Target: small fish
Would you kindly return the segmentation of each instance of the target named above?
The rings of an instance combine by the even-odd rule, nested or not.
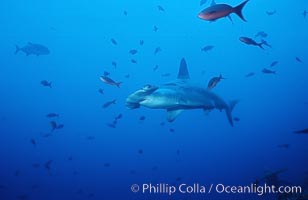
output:
[[[277,145],[277,147],[282,148],[288,149],[290,145],[288,144],[279,144],[281,145]]]
[[[56,122],[55,121],[51,121],[50,123],[51,127],[51,131],[55,131],[53,130],[57,129],[58,126]]]
[[[308,134],[308,128],[305,129],[294,131],[294,133],[301,134]]]
[[[276,10],[272,11],[266,11],[266,14],[270,16],[276,14]]]
[[[163,50],[159,47],[157,47],[154,51],[154,53],[155,55]]]
[[[123,77],[127,78],[130,78],[130,74],[127,74]]]
[[[261,31],[259,32],[254,36],[256,37],[260,37],[265,38],[269,35],[263,31]]]
[[[48,118],[58,118],[61,116],[59,114],[55,113],[50,113],[45,116]]]
[[[207,0],[200,0],[200,6],[201,6],[207,3]]]
[[[111,101],[106,101],[108,102],[104,103],[102,107],[105,108],[106,108],[113,104],[116,104],[116,100],[115,99]]]
[[[39,83],[41,83],[41,85],[45,86],[43,87],[48,87],[52,88],[52,83],[46,80],[43,80]]]
[[[168,130],[173,133],[174,131],[175,133],[175,129],[171,128]]]
[[[92,198],[96,195],[93,193],[89,193],[88,196],[88,198]]]
[[[251,45],[258,46],[262,49],[265,49],[262,47],[263,43],[258,43],[251,38],[247,37],[240,37],[239,40],[244,43],[248,45]]]
[[[273,71],[266,68],[265,67],[262,71],[262,73],[267,74],[276,74],[276,71]]]
[[[140,40],[139,43],[141,46],[144,44],[144,40]]]
[[[64,128],[64,124],[61,124],[57,126],[57,129],[63,129]]]
[[[233,120],[237,122],[241,121],[240,120],[240,118],[236,117],[234,117]]]
[[[35,139],[32,138],[30,141],[33,146],[35,147],[37,143],[36,143]]]
[[[126,17],[128,14],[129,13],[125,10],[124,9],[123,13]]]
[[[104,95],[104,91],[101,87],[98,91],[100,94]]]
[[[272,48],[272,45],[271,45],[266,41],[263,39],[261,41],[262,45],[264,45],[270,48]]]
[[[116,82],[110,78],[106,76],[102,76],[101,75],[100,80],[107,84],[111,85],[116,86],[119,88],[120,88],[120,84],[123,82]]]
[[[276,66],[279,62],[277,61],[273,61],[270,65],[270,67],[272,67]]]
[[[29,42],[28,43],[28,44],[23,47],[20,48],[18,45],[15,45],[16,48],[15,53],[16,54],[20,51],[24,52],[27,56],[31,55],[35,55],[37,56],[42,55],[46,55],[50,54],[50,50],[46,47],[40,44],[36,44]]]
[[[147,118],[144,116],[140,116],[139,120],[142,121],[143,121]]]
[[[201,11],[198,15],[198,17],[204,20],[210,21],[214,21],[220,18],[227,17],[230,19],[230,14],[234,13],[240,17],[243,21],[246,21],[242,13],[242,10],[248,1],[248,0],[245,1],[238,5],[239,6],[233,7],[232,6],[225,4],[216,4],[214,0],[213,0],[211,6],[208,7]]]
[[[157,70],[159,66],[157,64],[153,69],[153,71],[156,71]]]
[[[26,200],[30,199],[30,196],[26,194],[24,194],[16,196],[17,199],[22,200]]]
[[[201,48],[201,51],[206,52],[207,52],[213,49],[215,47],[212,45],[206,45],[208,46],[203,46],[205,47]]]
[[[160,5],[157,6],[157,7],[159,11],[165,12],[165,9]]]
[[[118,120],[122,118],[123,116],[124,115],[120,114],[116,116],[115,119],[116,120]]]
[[[165,122],[161,122],[160,124],[161,126],[165,126]]]
[[[109,163],[104,163],[104,167],[110,167],[112,165]]]
[[[129,49],[129,54],[134,55],[138,53],[139,52],[135,49],[131,49],[130,51]]]
[[[20,170],[16,170],[14,174],[15,176],[19,176],[21,174]]]
[[[89,140],[95,140],[95,137],[93,136],[87,136],[86,139]]]
[[[9,188],[5,185],[0,184],[0,190],[3,190]]]
[[[45,169],[49,171],[50,169],[51,171],[51,165],[53,161],[54,160],[48,160],[44,165]]]
[[[168,77],[172,74],[168,73],[165,73],[160,75],[163,77]]]
[[[158,31],[158,27],[155,25],[153,29],[155,33],[156,32]]]
[[[221,80],[221,79],[225,79],[226,78],[222,77],[221,73],[219,77],[214,77],[211,79],[210,80],[208,83],[208,89],[210,90],[214,88]]]
[[[53,134],[49,133],[40,133],[42,137],[46,138],[51,136]]]
[[[111,38],[111,43],[115,45],[118,45],[118,42],[113,38]]]
[[[139,149],[138,152],[139,154],[143,154],[144,153],[142,149]]]
[[[117,63],[114,61],[112,61],[112,65],[115,69],[117,67]]]
[[[297,62],[302,63],[302,61],[299,57],[295,57],[295,58]]]
[[[308,12],[305,10],[303,12],[303,17],[306,18]]]
[[[67,160],[72,161],[73,160],[73,156],[71,154],[67,159]]]
[[[177,182],[182,180],[182,178],[181,177],[177,177],[176,180]]]
[[[137,64],[137,60],[133,59],[131,59],[131,63],[136,64]]]
[[[255,75],[255,73],[253,72],[251,72],[247,74],[246,73],[245,77],[250,77]]]

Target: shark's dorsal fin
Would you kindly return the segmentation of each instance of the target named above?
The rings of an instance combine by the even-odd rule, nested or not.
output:
[[[215,0],[212,0],[211,6],[217,5],[216,4]]]
[[[178,74],[177,78],[180,79],[190,79],[190,78],[186,62],[184,58],[182,58],[180,65]]]
[[[168,122],[172,122],[177,118],[179,114],[181,114],[183,110],[167,110],[167,118]]]

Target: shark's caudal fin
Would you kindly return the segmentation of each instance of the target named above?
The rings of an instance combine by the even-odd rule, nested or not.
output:
[[[177,78],[180,79],[190,79],[190,78],[186,62],[184,58],[182,58],[180,65],[178,74]]]
[[[243,7],[244,7],[249,0],[247,0],[245,1],[239,5],[233,8],[234,9],[234,13],[238,15],[243,21],[247,21],[246,20],[243,15],[242,12]]]
[[[235,100],[231,101],[226,109],[226,114],[229,122],[232,127],[233,127],[233,126],[232,111],[235,106],[239,101],[238,100]]]

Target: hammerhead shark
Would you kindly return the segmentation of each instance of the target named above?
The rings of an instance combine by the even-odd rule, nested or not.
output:
[[[206,87],[200,86],[194,84],[190,82],[190,77],[185,59],[183,58],[180,63],[178,75],[176,81],[158,86],[147,84],[142,88],[134,92],[127,97],[126,102],[126,107],[130,109],[136,109],[141,106],[146,107],[152,109],[165,109],[167,112],[167,120],[170,122],[174,121],[184,110],[198,109],[202,109],[205,111],[210,111],[214,109],[225,110],[228,120],[231,126],[233,126],[232,111],[234,107],[238,102],[237,100],[231,101],[230,103],[226,103],[223,99]]]

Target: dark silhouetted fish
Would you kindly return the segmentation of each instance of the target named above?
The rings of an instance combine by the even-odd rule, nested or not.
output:
[[[308,128],[305,129],[294,131],[294,133],[299,134],[308,134]]]
[[[205,47],[201,48],[201,51],[206,52],[207,52],[213,49],[215,47],[211,45],[206,45],[208,46],[203,46]]]
[[[263,49],[265,48],[262,47],[263,43],[258,43],[251,38],[247,37],[240,37],[239,40],[244,43],[248,45],[251,45],[258,46]]]
[[[305,10],[303,12],[303,17],[306,18],[308,12]]]
[[[299,57],[295,57],[296,61],[302,63],[302,61]]]
[[[95,140],[95,137],[93,136],[87,136],[86,139],[89,140]]]
[[[153,69],[153,71],[156,71],[157,70],[159,66],[157,64]]]
[[[50,123],[51,127],[51,131],[55,131],[53,130],[57,129],[57,123],[55,121],[51,121]]]
[[[175,132],[175,129],[171,128],[168,130],[171,132]]]
[[[144,44],[144,40],[140,40],[139,43],[141,46]]]
[[[117,67],[117,63],[114,61],[113,60],[112,65],[115,69]]]
[[[207,0],[200,0],[200,6],[204,5],[205,3],[206,5]]]
[[[16,45],[16,49],[15,54],[16,54],[20,51],[24,52],[27,56],[31,55],[35,55],[39,56],[40,55],[46,55],[50,54],[50,52],[48,48],[44,46],[39,44],[35,44],[30,42],[28,42],[28,44],[21,48]]]
[[[26,194],[24,194],[16,196],[17,199],[22,200],[26,200],[30,199],[30,196]]]
[[[159,11],[165,12],[164,11],[166,10],[160,5],[157,6],[157,7]]]
[[[59,124],[57,127],[57,129],[63,129],[64,128],[64,124]]]
[[[219,77],[214,77],[211,79],[210,80],[208,83],[208,88],[209,90],[214,88],[220,81],[221,79],[225,79],[226,78],[222,77],[221,73]]]
[[[137,60],[133,59],[131,59],[131,63],[136,64],[137,64]]]
[[[266,11],[266,14],[271,16],[272,15],[276,14],[276,10],[272,11]]]
[[[67,160],[72,161],[73,160],[73,156],[71,154],[67,159]]]
[[[163,50],[159,47],[157,47],[154,51],[154,53],[155,55]]]
[[[115,119],[116,120],[118,120],[122,118],[123,116],[124,115],[120,114],[116,116]]]
[[[50,113],[45,116],[48,118],[58,118],[61,116],[59,114],[55,113]]]
[[[30,141],[33,146],[35,147],[37,143],[36,144],[36,140],[32,138]]]
[[[104,76],[109,76],[110,74],[110,72],[106,71],[104,71]]]
[[[245,1],[239,5],[235,7],[231,7],[230,5],[224,4],[216,4],[214,0],[213,0],[211,6],[201,11],[198,15],[198,17],[204,20],[210,21],[214,21],[220,18],[225,17],[229,17],[229,19],[231,19],[229,15],[232,13],[234,13],[238,15],[243,21],[246,21],[242,13],[242,10],[248,1],[248,0]]]
[[[255,75],[255,73],[253,72],[251,72],[247,74],[246,73],[245,77],[251,77]]]
[[[115,99],[111,101],[106,101],[108,102],[104,103],[102,107],[105,108],[106,108],[113,104],[116,104],[116,100]]]
[[[110,167],[112,165],[109,163],[104,163],[104,167]]]
[[[113,38],[111,38],[111,40],[112,44],[117,45],[119,43]]]
[[[147,118],[144,116],[140,116],[139,119],[141,121],[143,121]]]
[[[272,67],[276,66],[279,62],[277,61],[273,61],[270,65],[270,67]]]
[[[265,38],[269,35],[263,31],[261,31],[259,32],[254,36],[256,37],[260,37]]]
[[[93,193],[89,193],[88,196],[88,198],[92,198],[96,195]]]
[[[153,29],[155,33],[156,32],[158,31],[158,27],[155,25]]]
[[[127,74],[123,77],[127,78],[130,78],[130,74]]]
[[[101,87],[98,91],[100,94],[104,95],[104,91]]]
[[[139,149],[138,152],[139,154],[143,154],[145,152],[141,149]]]
[[[165,125],[165,122],[161,122],[160,125],[163,126]]]
[[[139,52],[135,49],[131,49],[130,51],[129,49],[129,54],[134,55],[138,53]]]
[[[128,14],[129,13],[125,10],[124,9],[123,13],[126,17]]]
[[[44,165],[45,169],[49,171],[50,169],[51,171],[51,165],[53,161],[54,160],[48,160]]]
[[[262,71],[262,73],[267,74],[276,74],[276,71],[273,71],[266,68],[265,67]]]
[[[123,82],[116,82],[110,78],[106,76],[102,76],[101,75],[100,80],[107,84],[111,85],[116,86],[119,88],[120,88],[120,84]]]
[[[0,184],[0,190],[3,190],[8,188],[6,185]]]
[[[116,124],[114,123],[107,123],[106,125],[111,128],[116,128]]]
[[[281,145],[277,145],[277,147],[282,148],[288,149],[290,145],[288,144],[279,144]]]
[[[41,85],[45,86],[43,87],[48,87],[52,88],[52,82],[50,82],[46,80],[43,80],[39,83],[41,83]]]

